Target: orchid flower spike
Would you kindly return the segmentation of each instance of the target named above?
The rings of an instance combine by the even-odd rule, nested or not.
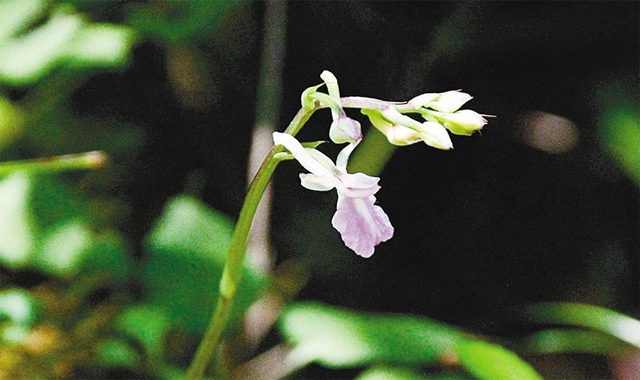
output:
[[[393,237],[394,229],[383,209],[375,204],[376,199],[374,195],[381,188],[378,184],[379,178],[369,176],[363,173],[348,174],[346,170],[349,156],[358,144],[358,140],[346,146],[339,154],[335,163],[328,157],[316,149],[304,148],[296,138],[289,134],[275,132],[273,135],[274,143],[285,147],[302,166],[310,172],[309,174],[300,174],[301,185],[309,190],[322,191],[337,190],[338,196],[337,209],[332,219],[332,226],[339,231],[346,246],[360,256],[367,258],[373,255],[376,245]]]

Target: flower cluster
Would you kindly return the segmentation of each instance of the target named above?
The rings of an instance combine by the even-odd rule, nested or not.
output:
[[[475,111],[460,108],[473,97],[461,91],[450,91],[442,93],[428,93],[420,95],[407,102],[389,102],[371,98],[357,97],[341,98],[337,79],[330,71],[324,71],[320,76],[324,83],[304,90],[301,99],[303,108],[311,110],[319,105],[330,108],[333,120],[329,130],[329,138],[336,144],[348,144],[338,155],[335,163],[328,157],[314,148],[306,148],[291,134],[274,132],[273,137],[275,144],[284,146],[290,152],[290,157],[296,159],[309,173],[300,175],[301,185],[309,190],[324,191],[336,189],[338,195],[337,210],[332,219],[332,224],[340,233],[345,245],[362,257],[370,257],[374,252],[375,246],[393,237],[394,229],[382,208],[376,205],[375,195],[380,189],[379,178],[360,173],[351,174],[347,172],[348,159],[363,137],[360,123],[346,115],[344,107],[359,108],[369,119],[372,125],[385,135],[391,144],[402,146],[424,141],[427,145],[444,150],[452,149],[453,145],[447,130],[456,135],[471,135],[482,128],[488,121]],[[422,122],[406,115],[410,113],[418,114],[426,121]],[[326,85],[328,94],[317,91]]]

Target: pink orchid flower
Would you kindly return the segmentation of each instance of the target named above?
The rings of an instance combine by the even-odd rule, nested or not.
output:
[[[301,185],[309,190],[322,191],[337,190],[338,195],[337,210],[332,219],[332,226],[339,231],[346,246],[360,256],[367,258],[373,255],[376,245],[393,237],[394,229],[383,209],[375,204],[376,199],[374,195],[381,188],[378,184],[379,178],[360,173],[351,174],[346,171],[349,156],[358,144],[359,140],[349,144],[340,152],[335,163],[328,157],[316,149],[305,148],[291,134],[274,132],[273,137],[275,144],[284,146],[302,166],[311,173],[305,174],[300,174]]]

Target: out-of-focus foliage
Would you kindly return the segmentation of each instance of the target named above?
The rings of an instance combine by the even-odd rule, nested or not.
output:
[[[541,303],[528,306],[525,311],[525,316],[535,322],[542,323],[584,327],[606,333],[640,349],[640,321],[620,313],[597,306],[571,303]]]
[[[198,200],[190,196],[176,196],[166,204],[164,212],[150,232],[146,244],[149,255],[144,265],[143,274],[143,282],[146,287],[150,303],[163,307],[173,320],[178,321],[183,329],[194,333],[203,331],[208,321],[218,294],[218,287],[227,251],[230,244],[233,227],[232,223],[224,216],[215,212]],[[248,307],[255,298],[262,282],[257,273],[247,268],[243,277],[243,281],[235,307],[235,322],[240,321],[239,314]]]
[[[197,39],[214,31],[221,19],[243,0],[226,0],[222,1],[184,1],[176,2],[158,1],[143,5],[130,4],[128,8],[128,23],[139,32],[168,44],[174,44],[187,39]]]
[[[320,70],[330,69],[339,76],[346,95],[358,94],[402,100],[423,92],[461,88],[475,94],[478,108],[498,115],[478,139],[456,140],[455,152],[431,152],[417,146],[396,152],[376,130],[356,149],[352,171],[384,172],[382,197],[396,226],[397,236],[369,261],[357,260],[339,249],[325,209],[333,201],[299,190],[294,173],[276,181],[273,239],[280,265],[272,278],[263,278],[247,267],[224,350],[213,373],[226,373],[253,361],[264,364],[253,378],[267,376],[266,368],[293,366],[299,377],[387,380],[539,379],[524,358],[546,377],[633,377],[640,336],[638,320],[611,310],[577,303],[534,304],[526,309],[524,328],[488,313],[542,300],[573,300],[637,314],[637,188],[640,179],[640,120],[637,103],[637,50],[637,6],[621,3],[482,3],[289,2],[281,123],[284,127],[299,105],[300,91],[315,81]],[[40,174],[18,172],[0,177],[0,380],[66,378],[182,378],[210,315],[233,227],[231,219],[242,199],[266,3],[239,1],[168,1],[0,0],[0,160],[14,161],[103,148],[112,158],[112,166],[101,172]],[[367,314],[317,303],[293,304],[279,320],[282,335],[250,336],[249,320],[275,321],[287,301],[275,288],[300,289],[305,282],[288,272],[292,256],[302,272],[314,275],[300,297],[372,311]],[[556,115],[569,123],[573,135],[562,135],[546,117],[536,125],[546,142],[567,142],[561,153],[536,148],[519,137],[521,115]],[[300,139],[325,140],[329,121],[322,114],[306,128]],[[282,360],[269,360],[272,346],[290,353]],[[602,88],[622,89],[622,95],[600,94]],[[465,327],[456,328],[423,315]],[[249,319],[242,315],[253,304]],[[198,197],[179,194],[186,189]]]
[[[376,363],[384,363],[427,366],[447,365],[458,364],[479,379],[490,380],[538,380],[543,379],[533,368],[514,353],[500,346],[482,341],[463,331],[427,318],[407,315],[377,315],[358,313],[320,304],[307,303],[294,305],[282,316],[281,329],[284,336],[295,346],[287,359],[298,366],[314,362],[333,368],[361,366]],[[409,371],[372,369],[370,373],[362,375],[365,379],[370,378],[410,379],[423,378]]]
[[[529,365],[512,352],[496,345],[480,341],[462,340],[456,344],[455,351],[461,366],[480,379],[489,380],[542,380],[542,377]]]
[[[77,13],[69,6],[50,6],[47,0],[1,0],[0,5],[0,40],[0,81],[15,86],[31,85],[57,68],[95,68],[120,67],[126,63],[134,40],[134,35],[132,29],[119,25],[90,23],[81,15]],[[44,15],[49,8],[51,11],[42,24],[31,28],[33,23]]]
[[[404,368],[383,366],[377,366],[367,369],[358,375],[355,380],[469,380],[469,378],[462,375],[454,374],[422,374],[414,370]]]
[[[94,231],[82,203],[77,197],[70,193],[54,178],[46,176],[32,176],[21,173],[16,173],[0,180],[0,262],[7,267],[14,269],[32,268],[57,277],[71,277],[79,274],[88,275],[92,273],[104,277],[111,277],[120,281],[127,278],[131,267],[131,259],[123,239],[114,231]]]
[[[429,319],[399,315],[387,316],[366,315],[319,304],[299,304],[291,307],[283,316],[281,322],[281,329],[286,339],[294,344],[295,348],[291,355],[291,360],[300,363],[309,363],[315,361],[331,367],[345,367],[358,366],[382,361],[406,364],[435,364],[446,355],[453,352],[456,342],[462,338],[462,332],[454,328]]]
[[[617,160],[625,171],[635,182],[640,184],[640,113],[637,109],[625,108],[615,108],[605,113],[602,118],[601,123],[601,134],[603,142],[606,147]]]

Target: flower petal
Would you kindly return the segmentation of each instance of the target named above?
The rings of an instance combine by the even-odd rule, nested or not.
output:
[[[343,242],[358,255],[367,258],[374,254],[375,246],[382,242],[389,240],[393,236],[394,230],[388,217],[381,207],[375,205],[376,198],[372,195],[364,198],[358,198],[354,199],[339,193],[337,210],[333,217],[332,224],[336,230],[340,232]]]
[[[379,179],[378,177],[372,177],[362,173],[348,174],[344,173],[339,176],[339,181],[336,185],[338,192],[351,198],[363,198],[375,194],[380,190],[380,186],[378,185]]]
[[[353,151],[357,146],[361,140],[356,141],[351,143],[344,148],[340,151],[337,157],[336,164],[337,169],[342,172],[347,172],[348,159]]]
[[[310,190],[319,191],[327,191],[332,190],[334,187],[335,189],[336,181],[335,177],[330,176],[330,177],[319,176],[312,174],[307,174],[301,173],[300,175],[301,185],[306,188]]]
[[[333,162],[327,157],[318,151],[310,149],[305,149],[291,134],[275,132],[273,134],[274,143],[277,145],[282,145],[293,154],[295,158],[305,169],[314,174],[320,176],[333,176],[336,174],[326,165],[331,165],[334,169]],[[311,151],[318,152],[316,153],[311,153]]]

